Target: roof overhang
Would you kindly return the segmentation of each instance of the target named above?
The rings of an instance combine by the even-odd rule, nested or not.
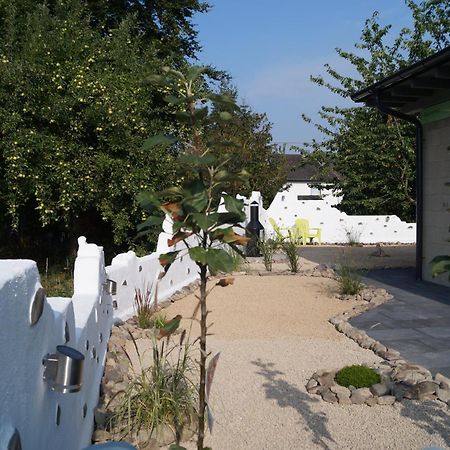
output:
[[[350,96],[356,102],[363,102],[370,106],[378,107],[380,103],[401,113],[413,116],[430,107],[450,100],[450,46],[413,65],[409,66],[378,82]]]

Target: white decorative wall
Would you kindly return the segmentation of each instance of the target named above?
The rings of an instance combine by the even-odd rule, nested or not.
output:
[[[148,288],[154,298],[156,285],[159,275],[162,271],[162,267],[159,262],[159,255],[172,251],[185,249],[186,251],[179,252],[179,256],[171,266],[166,275],[158,283],[158,301],[164,301],[176,292],[199,278],[197,265],[191,259],[187,253],[186,247],[183,242],[179,242],[173,247],[169,247],[167,242],[171,237],[172,224],[167,218],[163,224],[163,231],[159,236],[156,252],[142,257],[137,257],[133,251],[116,256],[112,261],[111,265],[106,267],[107,277],[117,283],[117,293],[113,296],[114,318],[123,320],[135,315],[134,303],[135,289],[145,292]],[[190,238],[186,241],[192,243],[194,238]]]
[[[93,427],[93,412],[98,402],[99,390],[112,320],[111,296],[107,294],[103,288],[105,280],[103,248],[85,242],[84,238],[80,238],[74,278],[75,295],[71,298],[48,298],[44,301],[42,313],[35,324],[31,325],[30,314],[35,296],[41,284],[36,262],[28,260],[0,260],[0,352],[0,449],[7,449],[14,431],[18,432],[23,450],[45,449],[50,450],[78,450],[90,444]],[[83,385],[78,393],[61,394],[50,390],[43,378],[44,367],[42,362],[45,355],[56,352],[56,346],[62,343],[79,351],[85,356]]]
[[[137,257],[133,252],[117,255],[111,265],[105,268],[103,248],[86,242],[84,237],[79,238],[79,247],[74,270],[74,294],[72,298],[45,298],[43,310],[35,325],[31,325],[31,311],[36,292],[42,288],[36,262],[28,260],[0,260],[0,359],[0,450],[8,449],[15,431],[20,438],[22,450],[81,450],[90,444],[94,424],[93,413],[98,402],[100,385],[103,374],[107,344],[113,320],[126,319],[134,314],[133,300],[136,289],[154,288],[162,268],[158,259],[159,254],[183,248],[184,244],[180,243],[172,249],[167,246],[171,224],[166,222],[159,239],[157,251],[149,256]],[[62,343],[79,351],[84,355],[83,384],[80,392],[63,394],[52,391],[43,379],[44,368],[43,359],[47,354],[55,353],[56,347]],[[198,278],[197,265],[183,251],[159,284],[158,299],[162,301]],[[108,279],[117,282],[116,294],[111,295],[108,291]]]
[[[305,183],[293,183],[288,190],[277,193],[271,204],[266,210],[261,207],[262,199],[259,192],[253,192],[249,202],[256,200],[260,205],[260,221],[265,228],[268,235],[273,235],[273,230],[267,220],[270,216],[281,226],[287,228],[294,226],[296,218],[304,218],[309,220],[311,227],[321,228],[322,243],[348,243],[350,238],[359,242],[368,244],[373,243],[414,243],[416,239],[416,223],[408,223],[401,221],[396,215],[384,216],[352,216],[340,211],[332,205],[339,203],[339,198],[333,195],[330,191],[325,191],[322,200],[309,200],[299,199],[298,196],[309,195],[305,190]]]

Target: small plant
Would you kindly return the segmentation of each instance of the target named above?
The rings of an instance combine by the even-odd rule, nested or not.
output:
[[[152,316],[150,320],[151,326],[152,328],[161,329],[165,327],[167,323],[167,316],[164,312],[160,311],[159,312],[155,312]]]
[[[360,230],[354,229],[353,227],[349,228],[345,227],[345,231],[347,240],[347,244],[350,246],[361,246],[360,242],[362,231]]]
[[[187,427],[194,428],[197,415],[195,408],[198,399],[196,387],[192,380],[196,374],[195,364],[190,355],[190,345],[183,332],[178,343],[173,343],[169,335],[160,342],[154,338],[152,342],[152,349],[153,357],[152,366],[148,368],[143,368],[141,357],[135,339],[130,334],[139,358],[141,369],[123,392],[117,405],[114,409],[109,423],[112,434],[121,440],[125,438],[137,440],[141,430],[149,431],[149,437],[157,433],[160,426],[168,426],[175,430],[174,440],[179,444],[183,430]]]
[[[246,264],[246,260],[245,259],[242,255],[231,248],[229,248],[226,250],[232,259],[232,266],[233,264],[232,272],[238,272],[242,270],[244,265]]]
[[[338,273],[339,292],[343,295],[357,295],[363,289],[364,285],[360,280],[358,273],[353,269],[348,266],[342,266]]]
[[[299,249],[299,241],[294,233],[289,232],[288,239],[282,242],[281,246],[287,258],[290,271],[294,273],[298,273],[300,265],[299,262],[298,247]]]
[[[268,271],[272,271],[273,257],[275,252],[279,246],[279,242],[270,239],[263,241],[259,241],[258,248],[262,255],[264,263],[265,269]]]
[[[134,305],[137,317],[137,322],[139,327],[143,329],[147,329],[153,327],[152,317],[155,313],[157,309],[157,298],[155,295],[155,300],[156,301],[152,302],[151,289],[147,287],[144,293],[139,288],[135,289]]]
[[[353,386],[356,388],[360,388],[369,387],[381,381],[380,375],[378,374],[372,369],[366,366],[360,365],[353,365],[345,367],[337,372],[335,380],[339,385],[346,387]]]

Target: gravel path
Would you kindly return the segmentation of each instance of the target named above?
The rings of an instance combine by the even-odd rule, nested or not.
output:
[[[213,434],[207,435],[206,444],[217,450],[283,449],[420,449],[433,446],[450,449],[450,412],[441,402],[419,402],[405,401],[394,407],[345,406],[328,404],[306,392],[305,385],[312,373],[318,369],[341,367],[346,364],[379,361],[378,357],[340,334],[327,322],[328,318],[351,307],[352,303],[344,303],[332,297],[337,291],[336,283],[330,279],[283,276],[241,276],[236,278],[235,284],[226,288],[215,287],[208,301],[213,336],[209,337],[209,347],[213,352],[220,351],[221,355],[211,395],[216,422]],[[197,301],[192,295],[168,307],[168,317],[179,314],[189,318]],[[189,326],[190,321],[183,319],[184,325]],[[193,337],[198,332],[194,324]],[[196,448],[194,444],[189,444],[189,449]]]

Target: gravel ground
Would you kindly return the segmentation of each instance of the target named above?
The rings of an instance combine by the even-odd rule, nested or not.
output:
[[[421,449],[428,447],[450,448],[450,412],[441,402],[419,402],[405,401],[398,405],[381,407],[331,405],[306,392],[305,385],[314,371],[325,368],[334,368],[353,363],[373,363],[380,359],[370,351],[365,350],[339,333],[327,322],[328,318],[351,307],[354,303],[339,301],[332,296],[337,293],[336,283],[329,279],[292,276],[238,276],[233,286],[214,289],[208,301],[213,336],[209,337],[209,347],[213,352],[220,351],[221,355],[211,393],[211,401],[216,419],[213,435],[207,434],[206,444],[216,450],[289,449]],[[166,310],[169,318],[177,314],[190,317],[196,303],[195,297],[191,295],[172,305]],[[184,326],[189,326],[190,321],[183,319]],[[196,324],[191,335],[197,336]],[[197,448],[191,442],[188,449]]]

